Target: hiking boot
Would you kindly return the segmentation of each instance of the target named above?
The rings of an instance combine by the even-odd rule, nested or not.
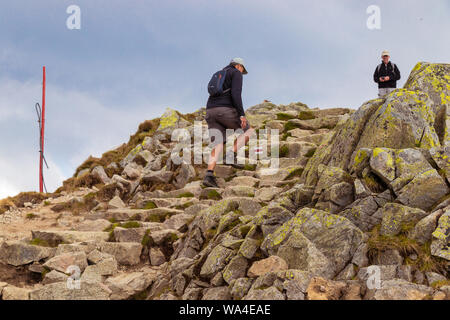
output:
[[[219,185],[218,187],[217,182],[215,176],[211,174],[206,174],[203,180],[202,184],[206,187],[219,188]]]

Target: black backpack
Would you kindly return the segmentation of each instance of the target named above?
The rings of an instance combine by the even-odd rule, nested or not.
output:
[[[391,62],[392,67],[392,71],[395,76],[396,74],[395,70],[396,66],[395,63]],[[377,68],[377,72],[379,73],[382,66],[382,64],[379,64]]]
[[[231,88],[227,89],[228,90],[223,90],[223,87],[227,71],[226,68],[225,70],[221,70],[213,74],[212,78],[211,79],[208,84],[208,91],[210,95],[210,96],[215,97],[219,96],[231,90]]]

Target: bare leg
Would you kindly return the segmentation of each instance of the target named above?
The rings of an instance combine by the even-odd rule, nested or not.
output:
[[[253,128],[249,128],[245,133],[240,135],[235,141],[234,143],[233,150],[236,154],[238,150],[247,144],[249,140],[251,135],[254,133],[254,129]]]
[[[219,157],[223,150],[223,144],[221,143],[217,145],[212,149],[208,164],[208,170],[214,170],[215,167]]]

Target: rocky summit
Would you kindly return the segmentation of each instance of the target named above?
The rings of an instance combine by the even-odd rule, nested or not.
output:
[[[222,164],[215,171],[220,188],[203,188],[201,182],[207,168],[201,155],[178,149],[182,139],[189,150],[199,144],[207,155],[208,133],[203,109],[187,115],[168,108],[160,118],[144,121],[129,141],[97,158],[89,157],[61,187],[52,194],[24,193],[0,201],[0,298],[4,300],[80,299],[217,300],[343,300],[450,299],[449,263],[450,258],[450,64],[417,63],[404,87],[394,91],[385,98],[368,101],[356,110],[342,108],[312,109],[299,102],[286,105],[276,105],[266,101],[247,110],[248,119],[259,135],[266,135],[269,149],[278,144],[278,158],[270,152],[251,162],[248,148],[241,156],[247,160],[243,170]],[[182,161],[176,163],[173,156],[182,153]],[[194,139],[194,132],[200,133],[200,143]],[[270,129],[278,129],[278,143],[274,133]]]

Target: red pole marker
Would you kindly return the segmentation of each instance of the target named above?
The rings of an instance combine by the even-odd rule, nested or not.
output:
[[[41,146],[40,155],[40,161],[39,180],[39,190],[42,194],[43,190],[43,176],[44,146],[44,142],[45,114],[45,93],[46,77],[45,66],[43,66],[43,77],[42,98],[42,106],[41,125],[41,129],[40,136],[41,140],[40,142]]]

